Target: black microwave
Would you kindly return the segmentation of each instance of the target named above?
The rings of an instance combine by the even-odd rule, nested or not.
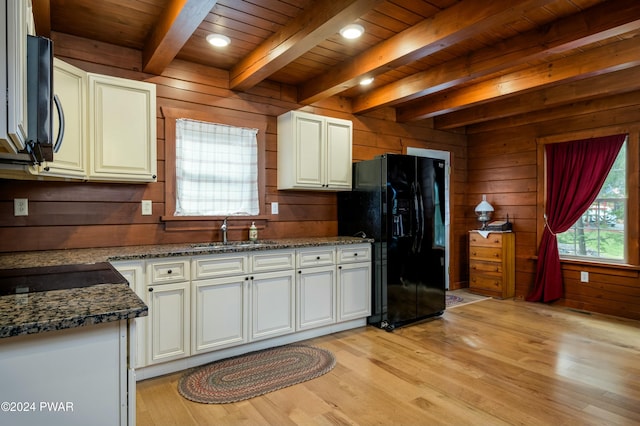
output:
[[[53,43],[50,39],[43,37],[27,36],[27,141],[25,150],[33,164],[39,164],[45,161],[53,161],[54,153],[58,151],[64,134],[64,118],[62,108],[58,99],[53,92]],[[53,111],[55,105],[59,119],[59,133],[54,141],[53,128]]]

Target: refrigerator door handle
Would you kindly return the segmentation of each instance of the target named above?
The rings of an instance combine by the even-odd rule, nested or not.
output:
[[[425,231],[424,226],[425,226],[424,207],[422,189],[419,183],[416,183],[417,191],[418,215],[418,220],[419,226],[417,235],[418,245],[418,252],[422,251],[422,245],[424,238]]]

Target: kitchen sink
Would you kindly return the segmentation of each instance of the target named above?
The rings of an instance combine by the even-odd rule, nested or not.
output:
[[[219,250],[241,248],[256,248],[276,244],[272,241],[267,241],[263,240],[263,241],[254,242],[250,241],[235,241],[229,242],[225,244],[220,242],[202,243],[193,244],[191,247],[192,249],[201,250]]]

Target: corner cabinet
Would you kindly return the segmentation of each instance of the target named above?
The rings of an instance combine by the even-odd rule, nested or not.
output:
[[[332,191],[351,190],[352,153],[352,121],[328,117],[297,111],[290,111],[278,117],[278,190],[292,189]]]
[[[31,173],[43,177],[115,182],[156,182],[156,152],[157,148],[156,133],[156,93],[154,84],[86,72],[56,58],[54,62],[54,90],[61,102],[65,116],[65,127],[63,140],[60,150],[54,154],[54,161],[30,168]],[[54,135],[58,132],[59,124],[55,116]]]
[[[503,299],[513,297],[515,293],[515,236],[513,232],[491,232],[485,237],[477,231],[470,231],[469,236],[469,288],[470,292]]]

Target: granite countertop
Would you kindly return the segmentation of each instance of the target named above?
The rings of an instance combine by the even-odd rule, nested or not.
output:
[[[259,240],[257,245],[246,242],[230,242],[226,245],[219,243],[190,243],[134,246],[38,251],[0,254],[0,269],[29,267],[34,266],[47,266],[129,260],[141,260],[155,258],[178,256],[187,256],[235,252],[268,250],[290,248],[299,248],[329,245],[371,243],[374,239],[365,239],[357,237],[319,237],[315,238],[305,238],[266,240]]]
[[[87,287],[0,296],[0,338],[29,334],[135,318],[148,315],[148,308],[127,284],[95,284]],[[258,245],[245,242],[231,242],[225,246],[220,243],[192,243],[77,249],[24,252],[0,254],[0,269],[10,269],[65,265],[90,264],[101,262],[136,260],[176,256],[189,256],[222,253],[310,247],[365,243],[370,243],[374,240],[355,237],[322,237],[320,238],[307,238],[266,240],[258,241]]]

